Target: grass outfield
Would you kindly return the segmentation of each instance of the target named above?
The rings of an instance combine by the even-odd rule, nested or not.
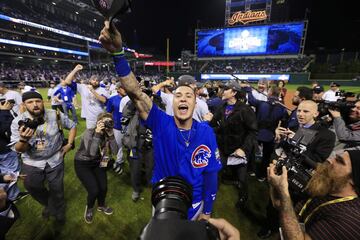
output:
[[[84,222],[83,217],[86,200],[86,191],[75,174],[73,164],[75,151],[71,151],[66,157],[65,162],[65,174],[64,178],[65,190],[66,212],[66,224],[61,228],[55,225],[53,220],[46,221],[41,218],[42,206],[29,196],[24,199],[19,201],[16,205],[20,211],[21,217],[14,225],[7,235],[7,239],[22,240],[34,239],[38,240],[63,239],[84,239],[89,240],[94,239],[98,240],[113,239],[136,239],[142,229],[151,217],[151,189],[145,188],[142,194],[143,199],[135,203],[131,200],[132,190],[128,165],[126,162],[125,172],[120,176],[111,171],[108,172],[108,185],[107,204],[114,209],[114,214],[110,216],[106,216],[98,212],[95,213],[93,223],[89,225]],[[237,191],[234,186],[221,185],[217,197],[214,208],[213,217],[221,217],[228,220],[241,231],[241,240],[248,239],[257,239],[256,234],[261,226],[262,219],[264,218],[266,205],[268,201],[267,184],[257,182],[255,178],[249,177],[249,199],[246,214],[237,210],[234,205],[237,200]],[[80,137],[85,128],[85,122],[81,120],[78,126],[76,144],[79,147]],[[354,88],[343,88],[348,91],[360,92],[360,87]],[[45,100],[46,98],[47,89],[39,89]],[[287,85],[288,90],[294,90],[297,86],[291,85]],[[23,189],[22,182],[19,186]],[[48,109],[49,105],[47,102],[46,106]]]

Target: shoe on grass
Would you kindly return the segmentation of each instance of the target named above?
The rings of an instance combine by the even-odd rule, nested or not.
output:
[[[84,214],[84,219],[87,224],[91,224],[93,220],[93,208],[89,208],[86,206]]]
[[[25,197],[29,196],[29,192],[19,192],[19,193],[13,202],[15,203],[20,200],[25,198]]]
[[[133,191],[132,195],[132,199],[135,203],[136,202],[140,199],[140,193],[138,192]]]
[[[43,211],[42,212],[42,217],[44,220],[48,220],[50,217],[50,212],[48,208],[49,207],[44,207]]]
[[[272,230],[268,228],[261,228],[259,232],[258,231],[257,236],[261,239],[265,239],[269,238],[272,234]]]
[[[102,212],[107,215],[109,215],[113,214],[113,209],[111,207],[103,206],[99,206],[97,209],[97,211]]]
[[[114,172],[118,174],[119,175],[121,175],[123,172],[123,168],[122,164],[114,164]]]

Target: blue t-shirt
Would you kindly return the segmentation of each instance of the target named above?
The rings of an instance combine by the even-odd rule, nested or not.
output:
[[[121,122],[122,114],[123,113],[119,112],[120,100],[121,102],[122,97],[118,95],[112,96],[114,97],[109,98],[106,104],[106,111],[110,113],[112,113],[113,117],[114,125],[114,129],[121,130],[122,130]]]
[[[153,172],[152,182],[155,183],[167,176],[182,176],[193,188],[193,204],[203,200],[207,197],[204,193],[204,174],[209,173],[218,172],[221,168],[221,163],[215,135],[212,128],[207,123],[200,123],[194,120],[190,132],[182,135],[175,123],[174,117],[167,115],[154,104],[145,123],[152,131],[153,135],[154,157],[155,162]],[[189,146],[187,147],[185,142],[189,139]],[[183,138],[186,134],[186,140]]]
[[[75,95],[73,89],[68,86],[64,87],[59,87],[55,93],[52,95],[57,96],[60,94],[61,99],[67,104],[72,104],[72,100]]]
[[[226,113],[224,113],[226,120],[233,111],[234,107],[234,106],[235,105],[226,105],[225,112]]]

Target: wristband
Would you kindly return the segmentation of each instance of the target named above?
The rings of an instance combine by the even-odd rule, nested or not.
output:
[[[115,66],[116,73],[121,77],[124,77],[130,74],[131,70],[131,69],[126,59],[123,54],[118,54],[120,55],[114,55],[113,58]]]
[[[19,142],[24,143],[28,143],[28,141],[21,139],[20,138]]]
[[[119,56],[119,55],[123,56],[125,52],[123,48],[121,51],[112,53],[111,55],[114,56]]]

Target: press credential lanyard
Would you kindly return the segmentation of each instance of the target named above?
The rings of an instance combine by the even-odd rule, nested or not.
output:
[[[347,196],[349,197],[340,198],[329,201],[326,202],[322,204],[317,207],[312,211],[311,212],[306,218],[304,222],[306,224],[315,212],[316,212],[322,207],[332,204],[349,201],[353,200],[358,197],[354,196]],[[302,217],[306,209],[313,199],[311,197],[305,204],[301,210],[299,214],[299,217]]]

